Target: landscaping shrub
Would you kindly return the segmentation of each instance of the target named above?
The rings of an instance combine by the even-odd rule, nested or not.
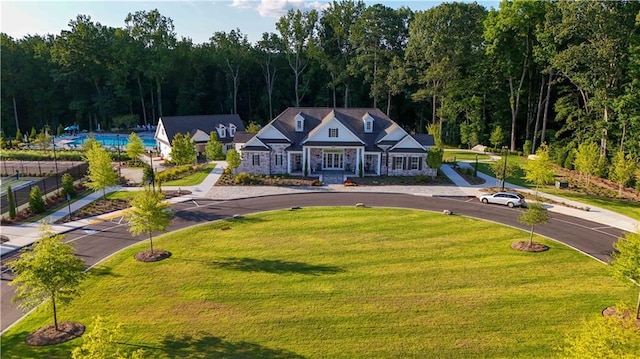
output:
[[[248,185],[252,184],[255,182],[255,178],[251,174],[245,173],[241,173],[235,176],[235,183],[237,184]]]
[[[152,182],[152,180],[154,177],[154,171],[152,167],[148,164],[144,164],[143,169],[142,180],[143,184],[147,184]]]
[[[561,166],[568,169],[573,170],[574,168],[574,164],[576,157],[576,150],[572,148],[570,148],[566,153],[566,157],[563,164]]]
[[[45,203],[42,197],[42,194],[38,186],[32,186],[30,191],[29,198],[29,207],[32,213],[43,213],[46,209]]]
[[[39,161],[54,161],[54,154],[53,150],[49,150],[45,151],[41,150],[3,150],[3,158],[7,160]],[[83,151],[65,150],[56,150],[56,156],[57,160],[64,161],[83,161]]]
[[[63,191],[65,198],[67,194],[72,198],[76,196],[76,192],[74,186],[74,182],[73,178],[69,173],[65,173],[62,177],[61,179]]]
[[[532,141],[530,140],[526,140],[523,146],[523,152],[525,156],[529,156],[531,154],[532,146]]]
[[[7,188],[7,202],[9,206],[9,217],[13,219],[16,215],[16,210],[14,196],[13,191],[11,186],[9,185]]]
[[[156,181],[165,182],[172,180],[179,179],[187,176],[193,173],[201,168],[203,166],[196,166],[189,164],[188,165],[174,166],[176,167],[169,168],[164,171],[157,173],[155,177]]]

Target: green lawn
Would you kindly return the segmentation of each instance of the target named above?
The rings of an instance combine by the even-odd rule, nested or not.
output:
[[[485,160],[489,160],[490,158],[489,156],[484,154],[480,154],[472,152],[460,150],[445,150],[443,157],[443,162],[449,162],[458,161],[475,161],[477,155],[478,160],[481,161]]]
[[[92,276],[83,284],[84,294],[69,306],[59,307],[59,320],[90,324],[95,314],[123,324],[123,348],[142,347],[150,358],[466,358],[544,358],[556,356],[566,333],[579,327],[583,319],[598,315],[603,308],[623,300],[633,301],[638,292],[612,279],[605,265],[553,241],[536,238],[552,248],[547,252],[537,254],[512,251],[509,243],[529,238],[526,232],[478,220],[421,211],[373,208],[306,208],[301,210],[265,212],[242,219],[219,221],[168,234],[154,240],[154,247],[172,251],[173,257],[157,263],[139,263],[132,258],[135,253],[148,247],[148,241],[122,251],[92,270]],[[49,347],[28,347],[23,340],[29,332],[51,322],[50,307],[44,305],[1,337],[2,358],[66,358],[80,340]]]
[[[533,186],[523,179],[525,174],[522,168],[526,160],[522,158],[513,156],[514,157],[509,157],[508,161],[517,163],[520,167],[516,172],[515,176],[507,176],[506,182],[527,188],[533,188]],[[491,168],[490,163],[478,163],[478,171],[486,174],[490,176],[496,177]]]
[[[200,184],[215,167],[215,164],[208,164],[192,174],[183,178],[175,180],[164,182],[163,181],[162,186],[187,186],[196,185]]]
[[[111,200],[120,199],[128,200],[133,198],[137,192],[138,191],[116,191],[110,193],[106,195],[107,199]]]

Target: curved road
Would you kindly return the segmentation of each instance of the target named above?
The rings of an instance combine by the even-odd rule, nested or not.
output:
[[[531,229],[519,223],[517,219],[523,209],[513,209],[502,206],[481,204],[476,198],[456,197],[425,197],[406,194],[386,193],[315,193],[309,193],[272,196],[223,201],[200,199],[174,204],[175,217],[169,231],[185,228],[197,224],[231,217],[236,214],[244,215],[251,213],[271,210],[286,209],[296,206],[302,207],[333,206],[353,206],[357,203],[363,203],[368,207],[390,207],[429,210],[439,212],[448,209],[456,215],[461,215],[483,219],[519,228],[527,231]],[[613,243],[625,232],[621,230],[585,220],[550,212],[551,219],[548,224],[536,226],[536,234],[552,238],[577,249],[601,261],[607,261],[613,247]],[[84,259],[87,265],[92,266],[111,254],[146,238],[146,236],[132,237],[127,231],[127,227],[120,217],[110,221],[102,222],[77,229],[67,233],[66,242],[72,242],[78,255]],[[1,288],[1,317],[0,330],[4,330],[19,319],[23,314],[10,302],[14,294],[13,287],[7,286],[13,277],[6,272],[2,275]],[[12,260],[10,255],[3,262]]]

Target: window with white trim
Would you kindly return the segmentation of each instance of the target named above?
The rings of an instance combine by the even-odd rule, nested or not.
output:
[[[403,157],[394,157],[393,160],[393,169],[395,170],[399,170],[403,169]]]
[[[219,129],[218,133],[219,131],[219,137],[221,138],[225,138],[226,136],[226,127],[224,125],[220,125]]]
[[[372,122],[370,121],[366,121],[365,128],[365,132],[372,132]]]
[[[420,168],[420,157],[411,157],[410,160],[410,169],[413,170],[419,170]]]
[[[230,137],[233,137],[235,134],[236,130],[236,126],[233,124],[229,124],[229,133]]]
[[[338,136],[338,128],[329,128],[329,137],[332,138],[337,138]]]
[[[275,165],[277,166],[281,166],[283,163],[283,155],[279,154],[276,154],[275,157]]]
[[[252,155],[252,165],[255,166],[259,166],[260,164],[260,156],[259,154],[256,154]]]

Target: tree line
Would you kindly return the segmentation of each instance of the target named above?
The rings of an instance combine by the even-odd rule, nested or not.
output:
[[[423,133],[430,124],[446,144],[464,147],[491,143],[496,147],[534,151],[545,141],[555,148],[577,148],[580,143],[596,143],[602,159],[623,151],[636,159],[640,154],[640,1],[502,1],[498,9],[487,9],[475,3],[445,3],[421,12],[405,8],[395,9],[379,4],[368,6],[361,1],[343,0],[334,2],[321,12],[291,10],[276,22],[277,33],[265,33],[253,44],[240,29],[213,33],[208,42],[196,45],[188,38],[177,38],[172,19],[154,10],[141,10],[128,14],[122,27],[112,28],[93,21],[88,15],[78,15],[59,35],[29,36],[17,40],[1,33],[2,79],[1,102],[3,136],[10,139],[18,130],[76,124],[87,131],[156,123],[159,116],[228,113],[238,113],[244,121],[265,124],[288,106],[378,107],[409,131]],[[490,136],[499,129],[505,136]]]

